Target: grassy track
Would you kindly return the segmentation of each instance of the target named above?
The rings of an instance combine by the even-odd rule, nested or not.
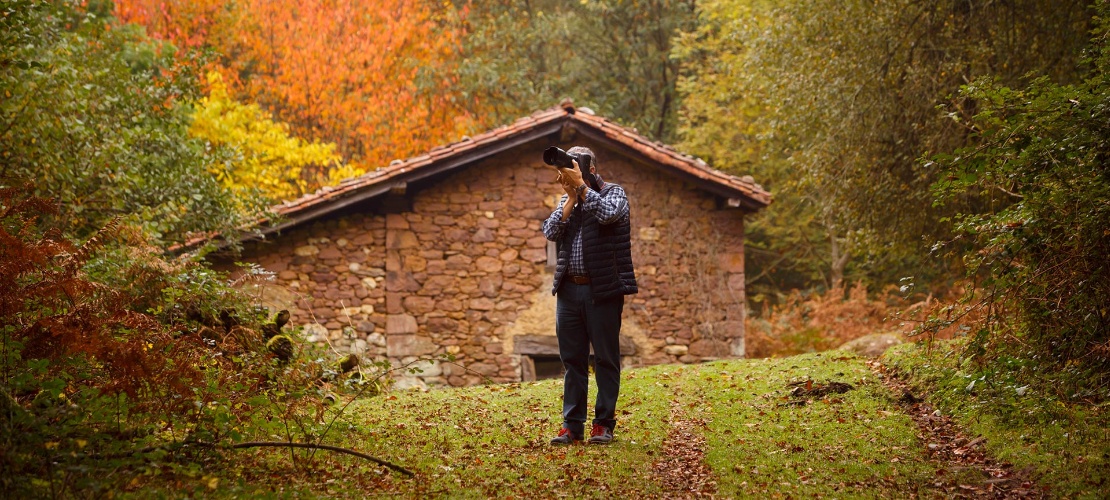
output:
[[[925,445],[917,438],[914,422],[898,405],[864,359],[838,351],[769,360],[732,360],[693,365],[666,365],[624,371],[616,441],[609,446],[552,447],[547,442],[560,427],[561,380],[421,392],[400,392],[352,402],[325,442],[355,449],[413,470],[416,477],[405,477],[356,458],[318,452],[310,462],[306,451],[253,450],[251,463],[270,464],[261,470],[228,469],[218,473],[218,487],[209,479],[158,495],[177,496],[191,490],[204,496],[468,498],[673,498],[681,486],[684,460],[693,476],[700,474],[699,490],[727,498],[925,498],[946,496],[933,486],[939,476],[953,473],[949,465],[930,460]],[[1066,477],[1067,471],[1054,468],[1051,456],[1027,458],[1039,464],[1051,490],[1077,496],[1098,496],[1106,473],[1092,470],[1104,462],[1105,427],[1084,434],[1094,446],[1073,451],[1071,464],[1088,476],[1084,481]],[[804,399],[790,392],[807,387],[807,379],[816,388],[833,381],[852,385],[851,391]],[[692,435],[701,442],[685,450],[677,437]],[[1014,450],[992,444],[992,448],[1011,457]],[[990,438],[990,428],[975,429]]]
[[[672,407],[683,408],[687,418],[699,421],[706,440],[705,458],[723,496],[883,496],[916,494],[936,469],[920,459],[923,455],[914,434],[912,421],[893,407],[889,396],[863,360],[837,352],[775,360],[725,361],[689,366],[661,366],[625,371],[621,397],[617,441],[609,446],[550,447],[547,442],[559,427],[560,381],[491,386],[423,393],[403,393],[354,403],[350,411],[347,445],[403,465],[419,473],[413,480],[391,475],[380,484],[380,493],[485,498],[640,496],[665,496],[659,478],[652,476],[653,464],[663,459],[663,443],[669,432]],[[853,385],[855,390],[798,405],[787,384],[810,379],[818,384],[835,380]]]

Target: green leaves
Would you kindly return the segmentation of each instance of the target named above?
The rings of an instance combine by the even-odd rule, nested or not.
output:
[[[672,40],[680,31],[693,29],[696,20],[692,2],[672,0],[567,2],[551,1],[529,2],[515,0],[507,2],[482,2],[469,5],[457,20],[468,28],[462,57],[457,61],[458,87],[481,115],[494,115],[489,121],[496,125],[557,104],[561,98],[571,97],[577,106],[585,106],[655,139],[669,143],[674,136],[679,102],[676,89],[680,62],[671,56]]]
[[[934,157],[943,178],[932,185],[939,201],[959,206],[965,198],[975,200],[954,228],[974,245],[965,256],[971,277],[989,292],[982,302],[999,312],[988,317],[968,348],[986,356],[1012,351],[1022,358],[1037,359],[1046,369],[1063,377],[1060,396],[1109,395],[1104,385],[1090,382],[1110,372],[1110,353],[1101,347],[1110,341],[1110,314],[1103,300],[1110,292],[1110,182],[1106,163],[1110,153],[1110,131],[1105,126],[1105,115],[1110,98],[1110,47],[1104,39],[1109,27],[1103,23],[1096,31],[1086,56],[1087,72],[1082,82],[1065,86],[1044,78],[1035,79],[1023,89],[1011,89],[990,79],[980,79],[964,87],[959,95],[980,109],[963,123],[977,134],[979,145],[956,150],[954,154]],[[1015,335],[1021,343],[1007,342],[1001,334]],[[1110,8],[1103,4],[1099,8],[1104,15]]]
[[[199,95],[190,67],[198,62],[146,37],[134,26],[112,26],[65,3],[29,2],[10,15],[22,22],[2,34],[14,42],[4,46],[0,60],[12,60],[18,63],[0,66],[0,133],[6,148],[0,159],[0,184],[11,186],[33,181],[36,194],[57,200],[59,211],[56,218],[66,232],[80,238],[117,215],[142,228],[165,246],[184,241],[191,234],[233,229],[260,215],[264,204],[261,200],[238,196],[223,188],[208,172],[210,165],[223,163],[229,153],[187,135],[190,118],[188,103]]]
[[[936,220],[951,214],[954,207],[935,205],[929,192],[938,172],[916,161],[922,154],[976,143],[976,135],[957,121],[981,111],[956,91],[977,76],[990,75],[1003,84],[1019,86],[1028,73],[1066,80],[1075,78],[1074,63],[1091,20],[1084,2],[1027,2],[1020,6],[995,3],[970,9],[965,2],[799,0],[776,5],[750,0],[719,0],[698,3],[700,28],[683,36],[679,43],[686,70],[680,85],[683,95],[682,147],[727,170],[752,175],[775,191],[776,202],[754,226],[753,246],[774,253],[764,259],[754,254],[748,276],[760,276],[770,266],[836,275],[836,251],[857,264],[843,270],[851,277],[869,278],[875,284],[890,283],[904,274],[942,276],[949,263],[928,255],[921,241],[945,238],[947,228]],[[783,281],[791,275],[781,270],[768,276]],[[814,241],[838,242],[821,249]],[[938,113],[937,104],[949,105]]]

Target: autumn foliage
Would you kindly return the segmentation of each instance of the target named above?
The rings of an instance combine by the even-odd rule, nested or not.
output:
[[[436,6],[417,0],[386,0],[372,6],[353,0],[310,0],[295,2],[206,0],[201,2],[181,0],[121,0],[116,3],[116,15],[123,21],[145,25],[151,35],[178,45],[211,49],[219,55],[212,68],[222,74],[234,99],[257,103],[291,126],[294,136],[335,143],[342,158],[369,170],[385,166],[390,160],[411,156],[456,139],[473,129],[479,120],[464,109],[445,68],[459,48],[461,33],[437,14]]]
[[[202,379],[202,361],[209,353],[197,338],[179,338],[175,331],[155,316],[141,310],[152,301],[143,292],[157,292],[170,285],[168,272],[173,268],[157,257],[157,249],[137,247],[132,250],[136,253],[146,253],[145,259],[135,259],[124,272],[136,287],[129,291],[90,278],[85,269],[107,241],[139,238],[133,230],[122,227],[115,219],[81,245],[74,245],[55,230],[42,230],[41,215],[53,212],[52,205],[41,198],[21,196],[22,188],[0,188],[0,298],[0,319],[6,337],[22,345],[22,358],[49,360],[50,374],[73,373],[75,363],[87,367],[80,385],[93,386],[109,394],[126,394],[136,401],[186,404],[195,384]]]
[[[353,176],[363,172],[342,165],[333,143],[310,142],[290,135],[287,124],[274,121],[270,114],[255,104],[244,104],[231,98],[220,74],[212,71],[208,76],[209,95],[198,102],[189,134],[217,145],[226,145],[239,152],[239,158],[227,165],[213,165],[213,172],[225,187],[234,191],[257,189],[270,199],[292,199],[304,194],[309,186],[328,183],[327,173]]]

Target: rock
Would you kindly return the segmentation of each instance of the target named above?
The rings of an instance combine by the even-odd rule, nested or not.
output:
[[[298,256],[304,257],[313,256],[319,253],[319,251],[317,247],[313,245],[304,245],[306,246],[301,246],[294,249],[294,254]]]
[[[326,328],[318,323],[311,323],[313,324],[308,324],[303,327],[303,333],[307,342],[323,342],[328,336],[328,332]]]
[[[419,377],[400,377],[394,381],[393,390],[401,391],[408,390],[414,390],[427,391],[428,388],[425,382]]]
[[[483,227],[476,230],[471,238],[471,242],[480,243],[491,242],[495,240],[495,236],[491,230]]]
[[[277,335],[269,340],[266,344],[267,350],[274,355],[280,362],[283,365],[292,359],[294,354],[294,345],[291,339],[286,335]]]
[[[545,249],[541,248],[538,249],[530,248],[519,251],[520,257],[529,262],[542,262],[547,260],[547,253]]]
[[[901,335],[893,333],[878,333],[864,336],[853,340],[841,345],[838,349],[851,351],[863,356],[872,357],[877,357],[882,355],[888,348],[905,342]]]
[[[721,255],[719,264],[723,270],[729,273],[744,273],[744,254],[741,252],[729,252]]]
[[[674,356],[681,356],[686,355],[689,349],[686,345],[669,345],[663,348],[663,349],[666,354]]]
[[[317,258],[322,260],[339,259],[343,258],[343,253],[338,249],[334,247],[328,247],[318,253]]]
[[[443,373],[442,367],[438,361],[421,360],[409,365],[409,368],[420,370],[413,375],[421,378],[438,377],[442,375]]]
[[[502,261],[498,258],[486,256],[482,256],[477,258],[475,265],[478,270],[487,273],[496,273],[501,271],[502,267]]]
[[[688,353],[693,356],[706,357],[725,357],[731,354],[731,350],[727,342],[718,340],[703,339],[692,342],[688,349]]]
[[[389,335],[386,340],[387,344],[387,353],[390,358],[401,358],[409,356],[421,356],[430,355],[434,353],[437,347],[431,339],[427,337],[415,335]]]
[[[390,314],[387,318],[386,334],[391,336],[398,334],[412,334],[417,332],[418,326],[415,317],[407,314]]]
[[[478,298],[470,301],[470,309],[478,311],[489,311],[494,309],[495,303],[491,299],[487,298]]]
[[[409,231],[389,231],[386,236],[386,248],[391,249],[398,249],[415,248],[419,246],[419,242],[417,239],[415,234]]]

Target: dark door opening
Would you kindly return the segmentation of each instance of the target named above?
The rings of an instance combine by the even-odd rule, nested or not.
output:
[[[543,356],[531,356],[534,368],[535,380],[552,379],[562,378],[564,374],[564,367],[559,357]]]

